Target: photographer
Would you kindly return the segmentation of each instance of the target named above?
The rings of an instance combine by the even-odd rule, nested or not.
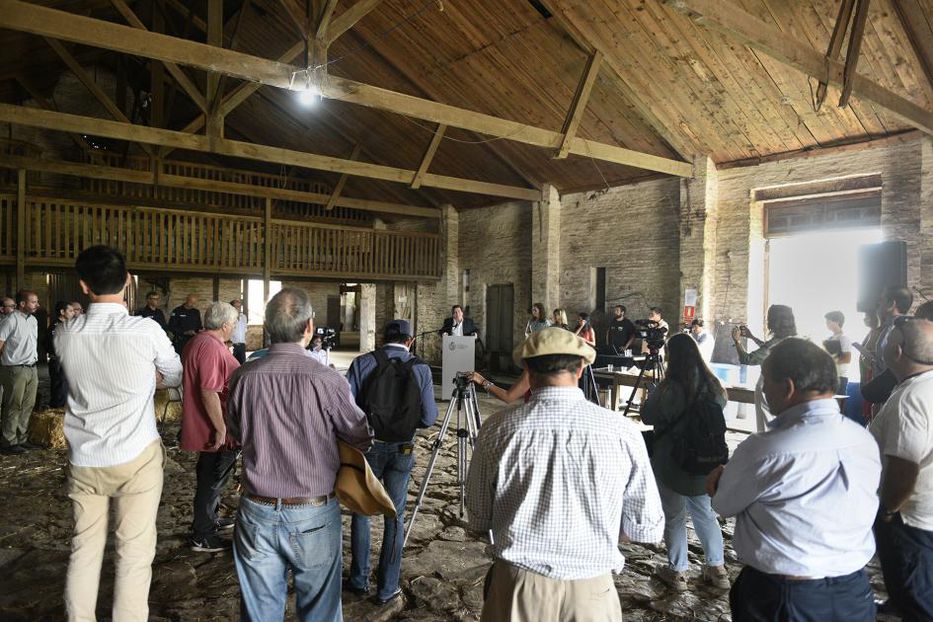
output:
[[[511,403],[524,396],[526,401],[530,396],[530,382],[527,368],[519,378],[518,381],[507,390],[496,385],[477,372],[472,372],[468,375],[468,379],[501,401],[507,403]]]
[[[311,343],[311,347],[308,352],[308,355],[323,365],[329,365],[329,360],[328,351],[323,348],[323,338],[319,335],[315,335]]]
[[[592,327],[589,320],[590,317],[588,313],[580,312],[578,314],[577,325],[574,334],[580,337],[590,346],[594,348],[596,347],[595,336],[595,332]]]

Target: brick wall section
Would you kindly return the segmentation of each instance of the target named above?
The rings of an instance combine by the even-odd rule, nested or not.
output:
[[[470,315],[478,327],[482,339],[486,333],[486,290],[489,285],[512,284],[514,293],[514,313],[513,334],[516,344],[523,339],[523,331],[528,318],[527,310],[532,303],[532,249],[531,234],[533,226],[532,204],[525,202],[512,202],[487,208],[464,210],[460,218],[460,270],[470,269],[470,290],[461,303],[470,307]],[[441,319],[450,313],[448,308]]]
[[[580,311],[591,311],[592,282],[591,271],[598,266],[607,268],[606,298],[608,308],[619,302],[627,306],[629,318],[646,318],[648,306],[661,306],[666,319],[673,323],[680,313],[678,291],[680,283],[679,240],[679,180],[663,179],[614,188],[604,192],[579,193],[562,196],[560,255],[560,305],[565,308],[570,316]]]
[[[920,286],[925,296],[933,300],[933,138],[927,136],[922,139],[921,152],[921,186],[920,199],[922,227],[920,238],[921,267]]]
[[[705,294],[712,291],[717,243],[715,233],[718,214],[718,173],[712,160],[707,157],[697,157],[694,162],[695,178],[680,180],[680,276],[681,280],[678,299],[678,304],[683,305],[685,290],[689,288],[697,289],[700,295],[698,300],[696,313],[697,317],[704,318],[709,312],[711,297]],[[680,309],[675,309],[669,314],[671,319],[680,314]]]
[[[545,305],[546,309],[550,310],[556,307],[559,299],[560,283],[560,240],[561,218],[561,201],[557,189],[551,185],[546,185],[543,190],[544,200],[534,203],[532,207],[532,228],[531,232],[532,254],[532,299]]]
[[[442,208],[442,217],[439,221],[421,220],[422,230],[436,226],[441,235],[441,264],[443,268],[442,278],[437,281],[418,282],[416,286],[415,323],[413,330],[417,333],[439,329],[448,313],[450,305],[457,302],[458,275],[462,265],[460,261],[460,214],[451,206],[447,205]],[[418,355],[433,364],[440,364],[440,338],[428,336],[418,342]],[[394,228],[401,223],[395,223]],[[450,240],[457,240],[456,244]]]

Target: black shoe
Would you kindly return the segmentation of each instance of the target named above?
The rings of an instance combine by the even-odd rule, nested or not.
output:
[[[393,594],[386,598],[376,598],[376,602],[380,605],[385,605],[393,601],[397,598],[402,594],[402,591],[399,587]]]
[[[46,448],[42,446],[28,442],[24,442],[18,446],[28,451],[39,450]]]
[[[23,447],[19,445],[13,445],[0,448],[0,453],[8,455],[18,455],[26,453],[28,450]]]
[[[230,543],[214,535],[200,537],[193,537],[189,539],[189,544],[192,551],[197,552],[204,552],[209,553],[222,552],[230,548]]]
[[[220,517],[215,520],[215,526],[218,531],[225,531],[230,530],[234,528],[236,520],[233,518]]]
[[[876,599],[875,602],[877,614],[881,615],[900,616],[899,612],[891,599],[881,600]]]
[[[353,586],[349,582],[345,581],[343,585],[343,590],[347,591],[357,596],[361,597],[365,597],[369,595],[370,591],[369,587],[365,587],[361,588]]]

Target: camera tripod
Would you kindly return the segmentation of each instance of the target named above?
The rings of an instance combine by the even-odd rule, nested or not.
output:
[[[623,412],[623,416],[627,416],[631,409],[636,393],[644,381],[648,386],[655,387],[659,384],[663,377],[663,369],[662,360],[659,352],[659,348],[649,346],[649,353],[642,364],[640,373],[637,378]],[[652,371],[652,376],[646,379],[645,374],[646,370]]]
[[[403,546],[404,547],[411,533],[416,517],[421,506],[455,410],[456,411],[457,463],[457,482],[459,489],[459,516],[463,517],[465,508],[464,503],[466,477],[468,465],[467,456],[467,443],[472,453],[481,423],[480,413],[473,383],[459,376],[453,380],[455,385],[453,394],[436,439],[433,444],[432,453],[413,508],[406,530]],[[466,421],[466,428],[461,427],[461,413]]]
[[[582,386],[581,387],[587,400],[599,405],[599,396],[598,387],[593,370],[591,365],[585,365],[580,382]]]

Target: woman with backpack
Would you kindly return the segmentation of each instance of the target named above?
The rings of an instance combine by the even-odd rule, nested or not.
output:
[[[688,510],[697,535],[701,542],[706,560],[702,576],[704,581],[717,588],[728,589],[730,585],[724,562],[724,550],[722,532],[705,490],[706,473],[716,466],[712,462],[725,461],[725,423],[721,412],[727,401],[726,391],[704,361],[695,340],[688,334],[676,334],[667,341],[668,355],[666,377],[649,396],[641,410],[642,422],[654,426],[654,438],[651,459],[665,514],[665,540],[669,563],[658,572],[659,578],[679,592],[687,589],[688,554],[686,524],[686,515]],[[709,432],[714,438],[694,440],[697,430]],[[704,458],[711,461],[707,469],[701,464]],[[698,462],[697,453],[702,454]]]

